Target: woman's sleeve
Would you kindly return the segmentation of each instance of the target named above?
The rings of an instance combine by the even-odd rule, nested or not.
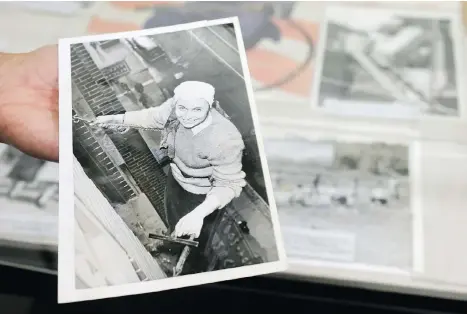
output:
[[[171,114],[173,107],[173,99],[171,98],[159,106],[135,111],[129,111],[124,114],[123,120],[123,124],[125,125],[143,127],[160,129],[164,128],[168,119]]]
[[[220,208],[222,208],[231,202],[234,198],[239,196],[243,188],[246,184],[244,171],[242,169],[242,157],[244,148],[245,148],[243,140],[239,132],[236,130],[225,137],[217,137],[218,139],[215,144],[209,157],[209,161],[213,168],[212,179],[212,187],[206,196],[215,196],[220,204]]]

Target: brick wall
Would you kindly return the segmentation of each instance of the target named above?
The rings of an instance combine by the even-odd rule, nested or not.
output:
[[[134,180],[140,189],[148,198],[161,217],[165,219],[163,203],[165,184],[165,175],[142,137],[137,130],[131,130],[123,135],[109,132],[109,136],[122,156]],[[124,113],[125,109],[117,98],[114,92],[92,60],[84,45],[76,44],[71,46],[72,72],[72,79],[92,110],[95,116]],[[105,165],[105,161],[99,161],[108,157],[105,152],[101,151],[89,137],[89,130],[80,133],[80,124],[76,123],[74,129],[76,136],[75,153],[79,159],[78,154],[84,157],[83,152],[88,155],[94,165],[103,171],[111,171],[106,168],[114,165]],[[123,200],[127,201],[126,184],[113,184],[113,189],[107,187],[104,194],[113,201]],[[98,184],[101,189],[107,185],[91,172],[89,176]],[[94,150],[84,150],[85,145],[94,145]]]

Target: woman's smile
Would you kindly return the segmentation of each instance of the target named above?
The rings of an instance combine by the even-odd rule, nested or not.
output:
[[[202,122],[202,119],[182,119],[180,120],[183,125],[183,126],[188,127],[193,127],[197,125],[201,122]]]

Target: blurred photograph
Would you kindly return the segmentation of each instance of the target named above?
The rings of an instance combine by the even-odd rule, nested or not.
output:
[[[406,11],[331,6],[326,9],[326,17],[317,57],[317,77],[313,94],[313,106],[333,114],[354,116],[404,119],[416,119],[426,117],[458,118],[461,116],[462,92],[460,50],[462,42],[461,23],[455,15],[428,14]]]
[[[282,248],[271,184],[261,141],[242,39],[237,18],[120,34],[68,39],[60,41],[60,54],[65,66],[60,82],[71,89],[61,107],[65,114],[60,117],[63,129],[70,127],[73,133],[62,132],[60,159],[65,172],[60,182],[65,194],[61,194],[61,227],[74,225],[74,235],[60,231],[60,255],[75,262],[59,264],[60,300],[66,302],[162,290],[276,272],[285,269],[285,252]]]
[[[188,1],[154,2],[107,2],[100,7],[87,23],[87,33],[92,34],[154,28],[198,21],[227,18],[235,16],[239,18],[256,100],[263,103],[267,101],[275,102],[285,101],[298,105],[302,103],[307,103],[311,90],[315,52],[315,46],[318,38],[319,28],[319,19],[323,6],[323,2],[293,1],[217,1],[195,2]]]
[[[410,145],[362,136],[343,136],[322,132],[318,129],[298,130],[291,127],[269,132],[267,126],[264,132],[266,153],[268,161],[283,233],[287,255],[291,263],[298,261],[305,263],[316,261],[335,263],[342,265],[362,265],[375,268],[411,271],[413,264],[413,237],[414,211],[412,189],[411,154]]]
[[[49,273],[55,273],[57,269],[58,217],[58,164],[41,160],[31,157],[8,145],[0,144],[0,264],[29,269]]]

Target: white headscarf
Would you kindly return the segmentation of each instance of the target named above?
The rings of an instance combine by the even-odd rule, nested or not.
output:
[[[215,88],[211,85],[207,83],[198,81],[186,81],[177,86],[174,90],[174,96],[175,102],[182,99],[186,100],[199,99],[203,99],[209,103],[210,107],[213,105],[215,92]]]

